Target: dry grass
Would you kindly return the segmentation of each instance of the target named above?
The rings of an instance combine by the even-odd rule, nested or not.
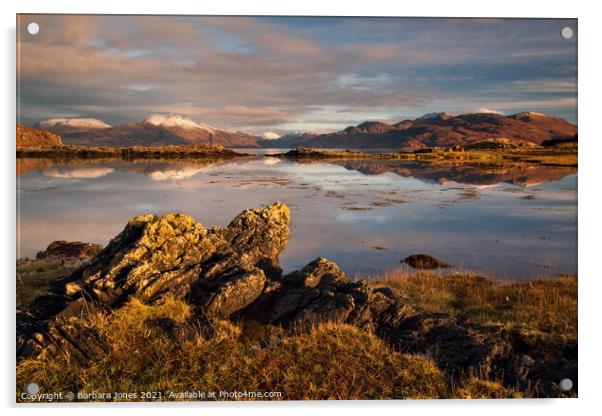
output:
[[[556,278],[540,279],[522,283],[498,283],[471,273],[462,273],[445,276],[437,272],[411,272],[403,270],[395,270],[369,280],[375,286],[385,286],[392,289],[426,311],[433,312],[444,312],[456,315],[462,315],[482,324],[501,323],[509,326],[556,334],[576,339],[577,335],[577,292],[578,282],[576,277],[565,276]]]
[[[531,397],[536,393],[508,388],[496,381],[473,377],[457,381],[446,378],[428,357],[395,352],[374,335],[345,324],[322,324],[303,334],[285,334],[280,328],[260,326],[252,322],[217,321],[213,323],[213,338],[204,337],[200,327],[184,324],[190,321],[191,312],[189,304],[168,298],[159,306],[147,306],[136,300],[110,313],[98,312],[84,319],[111,344],[111,351],[105,359],[82,366],[68,356],[41,354],[38,358],[21,361],[17,368],[17,392],[33,379],[40,385],[42,391],[121,392],[163,391],[163,400],[171,400],[169,392],[194,391],[276,391],[282,394],[271,399],[301,399],[500,398]],[[437,273],[395,271],[371,280],[372,286],[388,286],[426,311],[437,311],[466,316],[482,324],[497,323],[531,333],[543,345],[553,346],[558,337],[577,339],[577,279],[568,277],[522,283],[497,283],[469,274],[444,277]],[[182,324],[189,329],[182,337],[169,329]]]
[[[78,259],[71,259],[67,261],[54,258],[46,259],[21,259],[17,261],[16,269],[17,275],[17,293],[16,300],[17,304],[29,305],[35,298],[48,293],[48,288],[51,282],[61,277],[68,275],[79,267],[84,262]]]
[[[523,398],[530,397],[529,392],[525,393],[503,386],[500,382],[473,377],[470,377],[457,386],[452,386],[451,398],[462,399],[494,399],[517,398]]]
[[[438,368],[427,358],[398,353],[389,349],[378,337],[348,325],[327,324],[318,326],[309,333],[271,339],[268,347],[260,347],[256,340],[242,338],[242,326],[225,321],[216,321],[215,336],[206,340],[199,331],[193,330],[191,336],[177,342],[163,329],[154,323],[159,318],[184,323],[190,315],[189,305],[168,298],[163,305],[150,307],[134,300],[124,307],[110,314],[101,313],[88,317],[88,324],[95,327],[109,340],[113,350],[104,360],[81,366],[67,356],[47,356],[43,353],[38,359],[21,361],[17,369],[17,390],[22,391],[24,385],[34,379],[41,387],[41,392],[62,391],[97,392],[132,391],[203,391],[282,391],[281,399],[376,399],[399,398],[435,398],[448,396],[448,386]]]

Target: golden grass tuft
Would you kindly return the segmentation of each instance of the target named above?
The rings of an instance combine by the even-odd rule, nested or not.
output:
[[[243,339],[241,326],[227,321],[215,321],[214,336],[207,340],[194,328],[191,335],[176,342],[170,333],[154,323],[159,319],[182,323],[190,317],[190,309],[186,303],[167,298],[161,305],[147,306],[136,300],[110,314],[98,313],[87,318],[88,324],[96,328],[110,343],[112,350],[104,360],[81,366],[64,355],[50,356],[43,354],[38,358],[21,361],[17,369],[17,390],[22,391],[24,385],[35,379],[43,392],[60,391],[99,392],[130,391],[280,391],[283,399],[376,399],[399,398],[434,398],[446,396],[448,387],[441,373],[432,361],[424,357],[401,354],[390,349],[376,336],[345,324],[325,324],[317,326],[309,333],[295,335],[272,337],[270,346],[262,348],[257,342]]]
[[[452,398],[461,399],[494,399],[519,398],[530,397],[515,389],[508,388],[504,386],[498,381],[486,380],[474,377],[471,377],[463,381],[463,383],[452,390]]]
[[[411,272],[401,269],[389,272],[370,280],[371,284],[377,287],[389,287],[402,296],[407,297],[410,302],[429,312],[443,312],[455,315],[463,315],[480,324],[500,323],[515,328],[560,335],[577,339],[577,296],[578,282],[576,277],[567,276],[545,279],[538,279],[528,282],[499,283],[468,272],[445,276],[438,272]]]

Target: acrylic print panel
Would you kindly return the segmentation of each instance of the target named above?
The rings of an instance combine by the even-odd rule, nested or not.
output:
[[[18,15],[17,161],[18,213],[16,401],[27,402],[386,399],[577,397],[577,20],[567,19],[502,19],[58,15]]]

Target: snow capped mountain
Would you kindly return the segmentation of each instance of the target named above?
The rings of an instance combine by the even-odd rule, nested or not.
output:
[[[274,132],[268,131],[270,132],[267,132],[263,133],[263,138],[269,140],[275,140],[280,138],[282,136]]]
[[[186,130],[196,130],[198,129],[213,133],[217,131],[217,129],[209,125],[201,123],[198,123],[186,117],[174,113],[166,115],[160,114],[154,114],[146,118],[144,121],[153,125],[168,128],[178,128]]]
[[[65,144],[93,145],[102,146],[165,145],[180,145],[210,143],[223,145],[227,147],[259,147],[260,137],[238,131],[219,129],[207,124],[197,122],[179,114],[158,114],[150,114],[145,120],[118,125],[113,127],[103,121],[94,119],[79,119],[59,118],[41,121],[35,124],[37,128],[59,134]]]
[[[54,118],[52,119],[42,120],[35,124],[36,128],[48,129],[55,128],[62,128],[62,127],[78,129],[92,129],[109,128],[112,126],[101,120],[90,118]]]

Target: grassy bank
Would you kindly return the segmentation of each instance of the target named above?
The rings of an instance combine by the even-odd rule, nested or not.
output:
[[[577,339],[577,294],[578,282],[576,277],[568,276],[533,280],[528,282],[495,282],[472,273],[464,273],[443,277],[438,272],[410,272],[399,270],[370,278],[371,284],[377,287],[389,287],[415,305],[428,312],[441,312],[464,316],[480,324],[500,323],[509,327],[541,332],[544,335],[552,337],[560,336]]]
[[[347,160],[351,159],[372,160],[406,160],[431,162],[444,161],[486,163],[520,162],[550,166],[561,166],[578,167],[577,148],[559,148],[520,149],[516,150],[504,149],[487,149],[454,151],[447,149],[434,149],[427,151],[401,152],[366,152],[351,150],[324,150],[309,148],[298,148],[285,153],[273,155],[279,157],[304,160]]]
[[[47,294],[50,283],[55,280],[71,273],[83,264],[83,260],[75,258],[62,259],[58,258],[36,259],[25,258],[17,261],[16,270],[17,281],[16,284],[16,304],[29,305],[36,297]]]
[[[475,377],[452,381],[427,357],[394,351],[375,335],[345,324],[321,324],[308,333],[287,333],[276,327],[259,327],[252,322],[215,321],[212,326],[213,337],[208,338],[201,326],[188,326],[184,334],[172,331],[174,327],[186,323],[191,316],[190,305],[167,297],[161,305],[148,306],[134,300],[124,307],[111,312],[96,312],[82,318],[87,325],[96,329],[108,342],[111,348],[109,355],[100,361],[81,364],[64,354],[41,354],[38,358],[21,361],[17,369],[17,392],[21,392],[26,384],[34,380],[41,386],[41,392],[62,391],[96,392],[133,391],[163,391],[163,400],[179,400],[183,397],[170,396],[170,392],[193,391],[242,391],[281,392],[270,399],[362,399],[483,398],[532,397],[538,395],[536,386],[523,391],[502,386],[499,381]],[[501,323],[509,328],[539,334],[538,341],[553,349],[558,336],[577,340],[577,279],[569,277],[537,280],[529,283],[497,283],[468,273],[446,278],[437,273],[395,271],[369,279],[371,285],[390,288],[413,304],[426,310],[461,315],[483,324]]]

